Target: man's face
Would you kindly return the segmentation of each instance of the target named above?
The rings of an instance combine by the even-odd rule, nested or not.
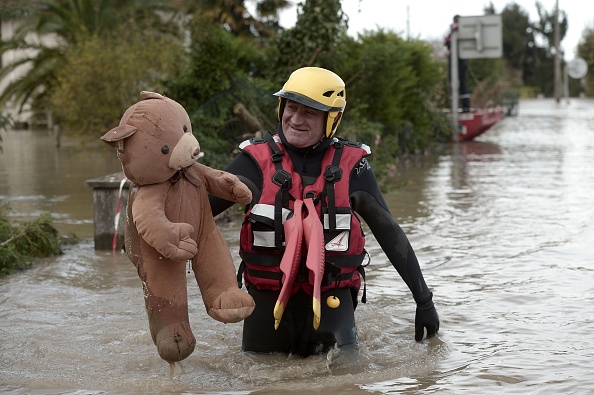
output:
[[[312,146],[320,141],[324,133],[325,126],[326,112],[309,107],[291,100],[287,100],[282,116],[281,124],[285,137],[289,143],[296,147],[301,148]]]

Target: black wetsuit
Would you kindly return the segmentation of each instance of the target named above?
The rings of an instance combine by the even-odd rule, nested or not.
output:
[[[305,356],[326,350],[335,343],[341,346],[357,343],[354,315],[357,298],[352,298],[350,289],[332,290],[322,294],[322,321],[317,331],[312,330],[311,297],[300,291],[290,299],[280,327],[275,331],[273,311],[279,292],[267,291],[257,291],[254,286],[247,290],[255,298],[256,308],[253,314],[244,321],[243,346],[244,351],[269,352],[292,352]],[[350,197],[352,208],[367,224],[388,258],[411,290],[417,303],[431,299],[431,294],[424,280],[415,254],[405,234],[392,216],[382,196],[373,171],[365,157],[355,166],[350,177]],[[302,176],[303,185],[311,184],[321,172],[321,164],[324,153],[331,141],[326,139],[316,146],[307,148],[297,148],[290,145],[279,130],[281,139],[293,162],[295,171]],[[252,191],[254,203],[258,201],[262,187],[262,175],[258,166],[247,153],[240,153],[224,170],[237,175]],[[232,202],[210,196],[212,211],[215,216],[232,206]],[[337,309],[332,309],[325,305],[326,297],[335,291],[341,302]]]

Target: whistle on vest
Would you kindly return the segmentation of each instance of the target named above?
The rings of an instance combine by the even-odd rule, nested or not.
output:
[[[338,298],[334,295],[330,295],[326,300],[326,304],[331,308],[338,308],[340,304],[340,299]]]

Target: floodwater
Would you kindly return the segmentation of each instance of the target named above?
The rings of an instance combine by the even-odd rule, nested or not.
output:
[[[438,337],[418,343],[414,341],[414,304],[409,292],[370,235],[368,249],[372,257],[367,279],[368,304],[360,304],[356,313],[361,349],[354,355],[336,351],[303,359],[285,355],[257,355],[241,352],[241,324],[222,325],[206,316],[196,284],[189,275],[191,323],[197,338],[196,350],[170,378],[169,366],[158,357],[148,331],[141,286],[132,265],[124,254],[93,250],[92,193],[84,181],[120,170],[113,150],[88,151],[72,145],[56,149],[46,132],[16,131],[2,132],[4,151],[0,156],[0,198],[11,203],[16,219],[25,219],[45,211],[53,212],[55,224],[61,232],[77,234],[83,241],[66,249],[63,256],[38,261],[31,269],[0,279],[0,392],[10,394],[328,394],[570,394],[594,393],[594,242],[594,100],[574,99],[557,104],[552,100],[520,101],[519,115],[505,119],[474,142],[446,146],[437,153],[412,160],[396,176],[397,190],[386,195],[393,213],[410,238],[432,291],[442,324]],[[238,225],[234,223],[220,225],[236,257]]]

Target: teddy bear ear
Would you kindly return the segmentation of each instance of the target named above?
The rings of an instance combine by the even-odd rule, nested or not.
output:
[[[126,138],[132,135],[137,131],[137,127],[128,124],[128,121],[133,114],[136,108],[136,104],[127,109],[121,119],[120,124],[103,135],[100,139],[109,144]]]
[[[147,91],[142,91],[140,94],[140,100],[157,99],[165,99],[165,97],[159,93]]]
[[[136,132],[138,128],[134,126],[126,124],[122,124],[117,127],[112,129],[100,138],[107,143],[114,143],[118,141],[122,140],[130,136]]]

